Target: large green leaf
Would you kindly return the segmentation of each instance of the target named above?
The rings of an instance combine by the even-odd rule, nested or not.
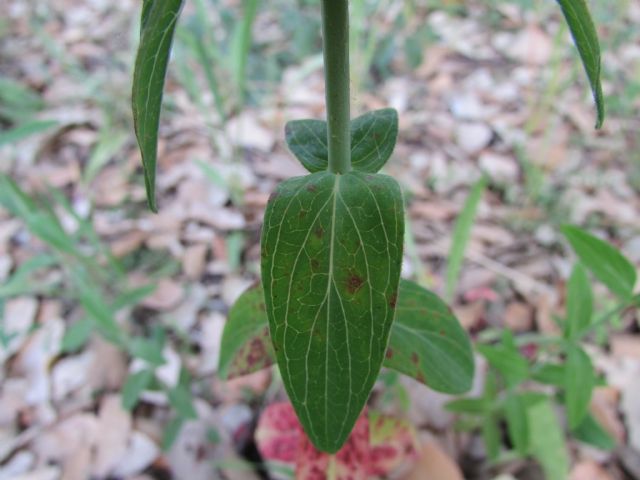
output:
[[[268,325],[263,288],[259,284],[244,292],[230,309],[222,336],[218,372],[221,378],[228,379],[257,371],[272,364],[275,356],[269,336]]]
[[[272,340],[285,387],[307,434],[319,450],[336,452],[345,441],[366,402],[381,367],[395,310],[402,256],[404,221],[402,195],[396,182],[391,177],[353,172],[342,175],[324,172],[287,180],[280,185],[268,203],[262,235],[262,278]]]
[[[573,226],[566,225],[562,227],[562,231],[581,261],[600,281],[606,285],[611,292],[626,300],[631,299],[637,276],[636,270],[632,263],[610,244],[589,234],[581,229]]]
[[[389,108],[369,112],[351,121],[351,160],[353,169],[362,172],[376,173],[382,168],[392,154],[396,142],[398,130],[398,116],[396,110]],[[327,131],[327,122],[319,120],[297,120],[286,123],[285,134],[287,143],[291,151],[307,170],[313,173],[327,170],[328,164]]]
[[[464,330],[445,304],[435,294],[407,280],[401,280],[395,318],[383,366],[396,370],[421,382],[435,390],[451,394],[465,392],[471,385],[474,369],[473,357],[469,340]],[[242,294],[229,312],[222,339],[219,366],[219,377],[226,379],[248,374],[274,364],[275,356],[268,333],[268,321],[264,304],[264,291],[261,285],[256,285]]]
[[[599,41],[597,32],[589,11],[589,8],[586,0],[557,0],[560,6],[568,24],[579,53],[589,81],[593,94],[597,109],[597,117],[596,128],[600,128],[604,120],[605,112],[604,99],[601,81],[601,57]]]
[[[400,294],[396,314],[396,319],[393,325],[389,347],[386,355],[385,366],[396,370],[419,380],[435,390],[452,394],[465,393],[470,387],[473,379],[474,367],[473,353],[468,336],[446,304],[433,293],[412,282],[401,280],[400,285]]]
[[[567,309],[566,320],[564,328],[566,338],[571,339],[576,339],[590,325],[593,309],[593,295],[590,282],[585,268],[578,262],[573,269],[567,285]]]
[[[550,399],[545,398],[532,403],[527,407],[527,418],[529,429],[529,448],[531,453],[542,465],[547,480],[564,480],[568,479],[569,457],[564,439],[564,433],[561,428]]]
[[[573,429],[579,426],[587,415],[596,378],[590,358],[580,347],[569,345],[565,369],[565,401],[567,412],[567,418],[569,427]]]
[[[144,0],[142,11],[140,41],[135,64],[132,93],[132,106],[135,130],[142,156],[147,196],[149,205],[152,210],[157,211],[155,197],[155,185],[158,129],[165,79],[175,26],[184,0]]]

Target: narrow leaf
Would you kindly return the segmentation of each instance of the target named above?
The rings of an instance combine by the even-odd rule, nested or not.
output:
[[[572,432],[574,437],[583,442],[596,447],[602,450],[609,451],[613,450],[616,446],[616,442],[610,435],[591,414],[587,414],[583,420]]]
[[[446,276],[446,294],[445,298],[450,301],[454,298],[457,283],[459,274],[464,258],[466,248],[471,234],[471,230],[475,220],[478,206],[487,183],[484,176],[473,185],[473,186],[457,219],[452,236],[452,241],[448,256]]]
[[[72,352],[77,350],[85,344],[93,331],[94,326],[91,321],[84,319],[76,322],[68,328],[66,330],[61,343],[61,350],[66,353]]]
[[[563,365],[547,363],[548,364],[539,365],[532,373],[532,379],[538,382],[559,387],[563,387],[565,382],[565,366]]]
[[[505,413],[509,435],[515,449],[520,455],[526,455],[528,450],[529,430],[526,408],[526,403],[520,395],[513,393],[508,393],[505,403]]]
[[[154,375],[152,370],[146,369],[129,375],[122,389],[122,405],[125,410],[131,410],[137,403],[143,391],[150,385]]]
[[[578,338],[583,331],[590,326],[593,309],[593,295],[590,282],[585,268],[578,262],[573,269],[567,285],[567,311],[566,320],[564,328],[566,338],[572,340]]]
[[[158,130],[165,79],[175,26],[184,0],[144,0],[142,13],[140,39],[135,65],[132,94],[132,106],[135,130],[142,157],[148,203],[153,212],[157,210],[155,198],[155,185]]]
[[[171,405],[178,413],[181,418],[186,419],[197,419],[197,413],[193,404],[193,397],[188,386],[180,384],[168,391],[168,397]]]
[[[596,379],[591,361],[588,355],[580,347],[570,346],[568,351],[565,369],[565,399],[569,428],[573,429],[579,426],[584,419],[587,413]]]
[[[453,413],[468,414],[483,414],[491,410],[491,407],[484,398],[461,398],[448,402],[445,408]]]
[[[636,282],[637,274],[634,265],[616,249],[611,244],[589,234],[583,230],[573,226],[566,225],[562,228],[562,232],[568,240],[576,254],[584,265],[612,292],[627,301],[631,296]]]
[[[590,13],[588,5],[586,0],[557,0],[560,6],[567,22],[579,53],[590,84],[596,105],[597,111],[597,115],[596,128],[600,128],[603,123],[605,115],[604,97],[601,82],[601,55],[598,35]]]
[[[500,429],[494,414],[488,414],[483,418],[481,431],[487,454],[490,460],[496,460],[499,455],[501,447],[501,434]]]
[[[505,379],[509,386],[514,386],[525,380],[528,375],[529,369],[527,361],[517,350],[513,350],[501,345],[489,346],[491,345],[478,345],[477,349],[487,360]]]
[[[412,282],[401,280],[400,284],[399,299],[396,311],[396,319],[394,323],[384,365],[419,380],[435,390],[451,394],[465,393],[471,387],[474,371],[474,360],[469,338],[447,305],[433,293]]]
[[[285,387],[307,434],[319,450],[336,452],[347,438],[365,404],[382,365],[396,304],[403,244],[404,220],[402,197],[397,183],[391,177],[351,172],[342,176],[326,172],[290,179],[280,185],[267,206],[262,239],[262,278],[272,340]]]
[[[527,410],[530,452],[536,458],[543,468],[546,480],[564,480],[568,479],[569,458],[563,432],[559,425],[559,421],[555,413],[552,403],[546,398],[530,405]]]
[[[388,108],[369,112],[351,121],[351,158],[353,170],[371,173],[376,173],[384,166],[390,157],[395,147],[398,131],[398,116],[396,110]],[[327,170],[328,164],[327,133],[327,125],[325,121],[315,120],[296,120],[287,123],[285,127],[285,134],[287,143],[291,151],[307,170],[313,173]]]
[[[13,128],[0,133],[0,147],[7,144],[20,141],[30,136],[47,130],[59,124],[57,121],[38,120],[34,120],[22,124]]]
[[[221,342],[220,357],[218,371],[220,378],[228,379],[254,372],[271,365],[275,356],[269,335],[264,295],[264,291],[261,285],[256,285],[243,293],[229,311]]]

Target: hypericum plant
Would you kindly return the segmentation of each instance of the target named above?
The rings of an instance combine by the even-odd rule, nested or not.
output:
[[[244,295],[232,312],[246,319],[243,308],[263,312],[268,320],[268,339],[264,331],[256,340],[275,356],[287,392],[306,434],[317,449],[331,453],[340,450],[364,407],[383,363],[445,392],[463,391],[469,388],[473,365],[469,341],[451,314],[438,298],[415,284],[399,280],[404,238],[404,206],[400,187],[393,178],[379,173],[394,149],[397,132],[397,113],[390,109],[375,111],[351,121],[349,84],[349,0],[321,0],[326,89],[327,121],[305,120],[290,122],[285,130],[290,149],[310,174],[282,182],[270,198],[265,215],[261,244],[262,286]],[[143,0],[141,36],[133,83],[133,110],[136,133],[142,154],[149,206],[155,211],[156,147],[163,87],[174,30],[183,0]],[[600,75],[600,56],[597,36],[585,0],[559,0],[585,67],[598,108],[597,127],[602,124],[604,113]],[[243,346],[244,322],[233,335],[225,334],[223,349],[228,349],[231,341]],[[264,322],[254,328],[262,333]]]

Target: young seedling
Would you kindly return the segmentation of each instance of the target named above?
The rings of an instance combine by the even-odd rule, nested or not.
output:
[[[247,364],[243,371],[265,365],[275,356],[287,392],[306,435],[317,449],[331,453],[337,452],[349,436],[366,403],[383,363],[413,376],[436,389],[452,393],[467,390],[474,370],[469,341],[446,307],[435,295],[412,283],[400,281],[405,217],[401,190],[395,179],[379,173],[394,149],[397,133],[397,113],[390,109],[379,110],[351,120],[349,98],[349,0],[322,0],[322,27],[325,69],[327,121],[303,120],[288,123],[285,133],[290,149],[310,174],[284,181],[271,196],[265,214],[261,243],[262,286],[243,296],[231,314],[242,308],[262,312],[253,328],[225,332],[223,352],[232,340],[240,358],[248,339],[263,347],[267,359],[252,363],[251,354],[245,358]],[[134,77],[133,109],[136,132],[142,155],[149,206],[155,212],[156,147],[163,86],[171,45],[171,40],[183,0],[143,0],[141,36]],[[597,126],[601,125],[604,117],[598,40],[585,0],[559,0],[583,61],[598,106]]]

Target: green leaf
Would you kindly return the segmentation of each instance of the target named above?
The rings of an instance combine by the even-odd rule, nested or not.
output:
[[[597,238],[574,226],[567,225],[562,227],[562,231],[582,263],[613,293],[627,301],[631,296],[637,279],[637,274],[634,265],[609,243]]]
[[[529,367],[526,359],[516,350],[508,348],[503,345],[478,345],[477,349],[487,360],[505,379],[509,386],[514,386],[525,380],[529,374]]]
[[[0,147],[10,143],[17,142],[34,134],[43,132],[59,124],[57,121],[37,120],[33,120],[24,123],[18,126],[0,133]]]
[[[135,130],[142,157],[147,195],[149,206],[153,211],[157,211],[155,196],[155,184],[157,153],[157,144],[159,123],[164,85],[173,36],[178,17],[184,0],[144,0],[141,22],[140,42],[136,58],[133,82],[132,97],[132,106]]]
[[[153,370],[145,369],[129,375],[122,389],[122,405],[125,410],[132,410],[137,403],[143,391],[150,385],[154,375]]]
[[[262,237],[262,278],[272,340],[285,387],[305,431],[317,448],[329,452],[336,452],[347,438],[368,398],[382,364],[394,315],[402,256],[404,224],[403,201],[399,186],[391,177],[352,171],[342,175],[324,172],[287,180],[280,185],[267,206]]]
[[[135,337],[129,341],[128,350],[133,357],[141,359],[156,367],[166,363],[162,352],[164,345],[153,339],[141,337]]]
[[[87,319],[84,319],[76,322],[68,328],[66,330],[61,343],[61,351],[67,353],[72,352],[77,350],[85,344],[93,331],[94,326],[92,322]]]
[[[484,417],[482,424],[482,436],[489,459],[493,461],[497,459],[499,455],[501,447],[501,433],[495,414],[489,414]]]
[[[587,414],[583,420],[572,432],[574,437],[583,442],[596,447],[602,450],[609,451],[613,450],[616,446],[616,442],[610,435],[598,422],[591,414]]]
[[[269,335],[264,295],[264,291],[261,285],[256,285],[243,293],[230,309],[222,336],[218,372],[221,379],[228,379],[254,372],[271,365],[275,356]]]
[[[593,295],[590,282],[585,268],[578,262],[573,269],[567,285],[567,316],[564,328],[566,338],[572,340],[578,339],[582,332],[590,326],[593,310]]]
[[[456,413],[473,414],[483,414],[488,412],[492,409],[485,398],[461,398],[448,402],[445,407],[449,411]]]
[[[569,428],[573,429],[579,426],[584,419],[588,411],[592,394],[596,379],[590,357],[580,348],[572,345],[568,347],[567,358],[565,368],[565,401]]]
[[[188,385],[179,384],[167,392],[170,404],[178,413],[181,418],[186,419],[197,419],[197,413],[193,404],[193,397]]]
[[[392,327],[391,339],[386,353],[385,366],[417,379],[437,391],[452,394],[464,393],[471,387],[474,371],[474,362],[472,349],[468,336],[446,304],[433,293],[410,281],[401,280],[395,321]]]
[[[178,415],[169,422],[165,428],[161,444],[162,450],[166,452],[171,449],[177,438],[183,425],[184,425],[186,419]]]
[[[456,221],[453,234],[447,262],[446,281],[446,293],[445,297],[449,302],[454,298],[458,277],[464,258],[466,248],[469,240],[476,215],[478,206],[487,184],[486,178],[483,177],[474,184]]]
[[[604,97],[601,82],[601,54],[597,31],[590,14],[586,0],[557,0],[560,6],[564,15],[571,32],[579,53],[592,90],[597,109],[597,117],[596,128],[600,128],[603,123],[605,115]]]
[[[399,295],[396,310],[396,317],[391,329],[391,334],[383,365],[416,379],[435,390],[452,394],[465,392],[469,389],[473,378],[474,367],[473,354],[468,336],[446,305],[435,294],[407,280],[400,280]],[[269,336],[268,323],[264,302],[264,291],[261,286],[254,286],[241,295],[229,312],[222,339],[218,373],[223,380],[251,373],[271,365],[275,356]]]
[[[354,170],[371,173],[376,173],[385,165],[392,153],[396,142],[398,130],[398,116],[396,110],[389,108],[369,112],[351,121],[351,162]],[[307,170],[313,173],[327,170],[328,164],[327,133],[327,122],[319,120],[296,120],[287,123],[285,127],[285,137],[290,150]]]
[[[530,404],[527,410],[527,417],[529,428],[529,440],[530,452],[540,463],[544,471],[546,480],[564,480],[568,479],[569,458],[564,438],[564,433],[560,427],[559,421],[556,415],[551,401],[546,398]]]
[[[505,414],[509,436],[514,447],[517,452],[522,455],[526,455],[528,450],[529,430],[527,419],[527,404],[520,395],[511,392],[507,394],[505,405]]]
[[[559,387],[563,387],[565,383],[565,366],[563,365],[547,363],[538,366],[532,373],[532,379],[538,382]]]

